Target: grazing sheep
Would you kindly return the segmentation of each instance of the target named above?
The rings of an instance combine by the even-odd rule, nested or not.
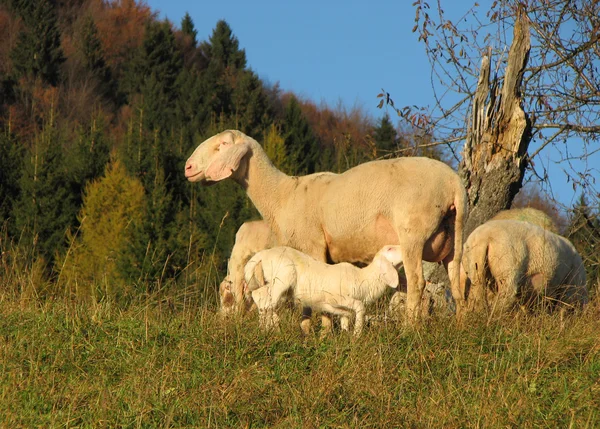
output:
[[[261,325],[266,328],[277,326],[279,318],[274,312],[282,301],[283,297],[289,294],[306,308],[341,316],[345,321],[355,314],[354,334],[359,335],[363,327],[365,312],[365,305],[381,297],[387,287],[397,288],[399,281],[396,269],[402,262],[402,255],[399,246],[385,246],[375,256],[370,264],[362,269],[348,263],[326,264],[290,247],[277,247],[259,252],[251,258],[245,268],[245,279],[254,301],[259,310]]]
[[[295,248],[322,262],[369,263],[380,248],[387,244],[398,244],[402,251],[408,286],[406,312],[410,321],[417,317],[425,282],[423,275],[422,260],[433,262],[443,261],[449,273],[453,295],[460,310],[465,299],[460,294],[459,278],[463,239],[463,228],[467,213],[466,192],[457,174],[448,165],[422,156],[366,162],[341,174],[314,174],[300,177],[288,176],[274,167],[258,142],[237,130],[229,130],[211,137],[198,146],[186,163],[185,174],[189,181],[209,184],[231,178],[242,186],[276,236],[278,244]]]
[[[553,233],[558,234],[558,227],[552,218],[542,211],[534,208],[527,207],[525,208],[518,208],[503,210],[497,213],[491,220],[517,220],[531,223],[539,226]]]
[[[275,244],[275,238],[270,229],[267,223],[261,220],[246,222],[240,226],[236,234],[234,243],[228,263],[228,273],[221,283],[219,288],[220,300],[220,312],[224,315],[230,313],[236,309],[243,309],[248,310],[253,304],[251,300],[244,300],[243,286],[244,280],[244,266],[253,255],[261,250],[272,248]]]
[[[516,303],[531,304],[542,298],[548,298],[554,303],[562,302],[570,306],[580,306],[588,303],[588,292],[586,286],[586,275],[582,260],[574,247],[567,239],[528,222],[513,220],[493,220],[485,223],[474,230],[466,241],[462,261],[464,272],[463,280],[470,306],[477,309],[483,308],[488,309],[491,300],[495,299],[494,307],[501,311],[509,309]]]

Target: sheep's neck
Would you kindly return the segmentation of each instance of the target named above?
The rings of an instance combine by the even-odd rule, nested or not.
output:
[[[281,202],[285,200],[293,184],[294,180],[289,176],[277,169],[271,162],[262,148],[258,143],[253,143],[248,158],[246,175],[237,181],[245,190],[257,209],[265,220],[270,220],[276,218]]]

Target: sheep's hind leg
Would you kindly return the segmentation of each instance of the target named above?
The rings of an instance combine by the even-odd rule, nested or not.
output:
[[[405,252],[404,265],[407,281],[406,319],[409,324],[418,324],[421,313],[422,296],[425,286],[425,282],[423,274],[422,261],[422,249],[418,251]]]

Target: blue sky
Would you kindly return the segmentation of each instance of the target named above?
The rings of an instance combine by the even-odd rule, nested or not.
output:
[[[321,1],[307,0],[300,2],[273,0],[250,2],[237,0],[204,2],[176,0],[150,0],[146,2],[160,18],[167,18],[179,28],[183,16],[187,11],[194,21],[199,41],[208,40],[218,20],[225,18],[246,53],[248,64],[262,79],[271,83],[279,83],[282,90],[290,90],[304,98],[334,106],[339,102],[349,108],[357,104],[375,118],[380,118],[384,112],[377,108],[377,95],[383,88],[390,93],[398,106],[410,105],[425,106],[433,104],[433,94],[430,81],[430,66],[423,47],[413,30],[415,11],[411,1],[373,1],[337,0]],[[561,203],[567,206],[572,205],[580,191],[574,191],[563,170],[572,168],[566,164],[555,164],[559,159],[559,152],[549,147],[537,158],[538,166],[542,164],[548,168],[551,187],[543,186]],[[463,13],[473,5],[474,0],[452,0],[450,12]],[[590,162],[600,166],[600,153]],[[488,0],[478,1],[484,11]],[[586,168],[580,163],[575,163],[575,170]],[[600,180],[597,168],[593,173]],[[574,143],[572,151],[580,150]]]

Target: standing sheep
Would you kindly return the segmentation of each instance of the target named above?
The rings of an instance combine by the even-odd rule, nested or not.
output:
[[[407,281],[407,315],[410,321],[417,317],[425,282],[423,277],[422,260],[434,262],[443,261],[449,272],[453,295],[460,310],[465,299],[460,294],[459,278],[463,239],[463,228],[467,212],[466,192],[459,177],[449,166],[432,159],[417,157],[372,161],[357,166],[341,174],[316,174],[298,177],[288,176],[274,167],[257,141],[236,130],[229,130],[216,135],[201,143],[186,162],[185,174],[189,181],[209,184],[231,178],[242,186],[275,235],[278,244],[295,248],[322,262],[342,262],[369,263],[380,248],[387,244],[398,244],[402,250]]]
[[[220,310],[223,315],[227,314],[237,309],[249,309],[253,302],[244,301],[243,285],[244,279],[244,266],[252,256],[261,250],[270,248],[275,245],[275,238],[271,231],[268,224],[261,220],[256,220],[243,223],[238,230],[235,237],[235,242],[228,263],[228,273],[221,283],[219,288],[220,302]]]
[[[347,325],[348,319],[355,315],[354,335],[360,335],[364,323],[365,305],[374,301],[380,297],[388,286],[394,288],[398,286],[399,280],[396,268],[402,263],[402,255],[398,246],[385,246],[375,256],[370,264],[363,268],[359,268],[349,263],[327,264],[289,247],[277,247],[259,252],[251,258],[245,268],[245,279],[252,297],[258,308],[262,327],[268,328],[277,326],[279,318],[274,312],[281,303],[283,296],[290,295],[304,307],[341,316]]]
[[[495,298],[495,306],[501,311],[507,310],[516,303],[530,304],[541,298],[549,298],[554,302],[561,302],[571,306],[579,306],[588,303],[588,295],[585,270],[581,258],[573,246],[567,239],[531,223],[514,220],[493,220],[485,223],[474,230],[466,241],[463,254],[464,284],[473,308],[488,308],[490,299]]]

